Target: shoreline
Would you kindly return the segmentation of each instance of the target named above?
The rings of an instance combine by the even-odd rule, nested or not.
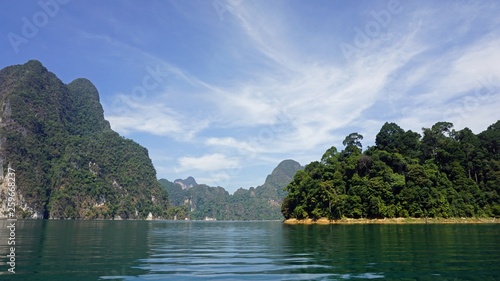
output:
[[[293,225],[311,225],[315,224],[320,225],[343,224],[483,224],[488,223],[493,224],[500,223],[500,219],[492,218],[395,218],[373,219],[358,219],[346,218],[335,220],[330,220],[326,218],[321,218],[317,220],[309,219],[302,219],[300,220],[292,218],[293,219],[287,219],[283,221],[284,224]]]

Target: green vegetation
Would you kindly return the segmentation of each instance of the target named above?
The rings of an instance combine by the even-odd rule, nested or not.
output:
[[[170,218],[176,217],[178,219],[189,218],[195,220],[202,220],[206,218],[214,218],[220,220],[280,220],[282,217],[280,210],[281,203],[286,194],[284,187],[293,179],[293,175],[302,168],[298,162],[291,160],[284,160],[279,164],[267,178],[264,184],[255,188],[244,189],[240,188],[231,196],[223,187],[210,187],[206,185],[197,185],[191,188],[183,189],[180,184],[175,184],[164,179],[159,181],[169,194],[170,202],[173,207],[171,207]]]
[[[146,149],[131,140],[123,138],[111,129],[108,122],[104,118],[98,92],[91,82],[85,79],[78,79],[66,85],[37,61],[30,61],[26,64],[8,67],[0,71],[0,103],[0,161],[3,165],[5,174],[8,162],[16,171],[17,193],[19,217],[38,218],[83,218],[87,219],[130,218],[146,218],[150,213],[155,217],[167,217],[168,195],[156,179],[156,173]]]
[[[394,123],[385,123],[376,137],[375,145],[362,152],[362,135],[353,133],[346,137],[343,143],[346,147],[340,152],[334,147],[327,150],[320,161],[311,162],[303,171],[298,171],[293,180],[286,188],[288,194],[282,203],[282,214],[287,219],[318,219],[323,217],[331,219],[354,218],[434,217],[439,218],[464,217],[500,217],[500,121],[498,121],[476,136],[468,127],[459,131],[455,131],[451,122],[438,122],[430,128],[423,128],[423,135],[410,131],[405,131]]]

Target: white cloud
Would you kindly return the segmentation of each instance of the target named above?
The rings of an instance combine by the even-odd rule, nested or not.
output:
[[[254,153],[259,151],[259,147],[255,144],[251,144],[248,142],[243,141],[239,141],[232,137],[227,137],[219,138],[215,137],[211,137],[206,139],[205,144],[209,146],[220,146],[228,148],[234,148],[242,152],[243,153]]]
[[[227,172],[223,171],[221,172],[216,172],[197,178],[198,182],[206,184],[210,186],[219,186],[226,187],[231,181],[233,176],[235,176]]]
[[[142,132],[160,136],[168,136],[174,139],[186,141],[191,140],[197,133],[205,128],[209,125],[209,120],[198,120],[193,118],[189,118],[175,111],[171,108],[159,102],[153,101],[153,105],[145,102],[135,102],[131,99],[123,95],[118,95],[115,100],[121,101],[117,112],[106,117],[114,130],[122,134],[126,135],[132,132]]]
[[[229,157],[225,155],[217,153],[212,154],[208,154],[200,157],[190,157],[186,156],[178,158],[178,167],[176,168],[176,172],[195,171],[215,171],[222,170],[235,169],[239,167],[240,165],[239,159],[233,157]]]

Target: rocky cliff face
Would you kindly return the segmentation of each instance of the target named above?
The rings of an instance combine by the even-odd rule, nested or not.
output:
[[[176,184],[180,185],[183,190],[191,188],[197,185],[199,185],[198,184],[194,178],[190,176],[190,177],[187,178],[183,180],[182,179],[178,179],[174,181],[174,184]]]
[[[3,175],[6,175],[8,166],[15,170],[17,189],[15,193],[17,218],[132,218],[163,217],[168,203],[168,195],[156,180],[156,173],[146,149],[131,140],[125,139],[110,129],[109,123],[105,120],[97,89],[87,79],[77,79],[67,85],[63,83],[37,61],[30,61],[23,65],[10,66],[0,71],[0,163]],[[0,199],[0,217],[6,217],[6,194],[7,180],[4,176],[1,182]]]

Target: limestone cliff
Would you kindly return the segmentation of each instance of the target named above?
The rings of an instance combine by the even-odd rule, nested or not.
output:
[[[88,79],[78,79],[66,85],[50,72],[39,61],[30,61],[26,64],[7,67],[0,71],[0,165],[5,176],[8,164],[15,170],[17,187],[16,198],[17,218],[121,218],[142,219],[154,217],[164,217],[168,202],[168,196],[156,179],[156,172],[148,155],[148,151],[133,141],[122,137],[112,130],[104,117],[98,91]],[[2,187],[0,194],[0,217],[6,217],[6,177],[1,180]]]

